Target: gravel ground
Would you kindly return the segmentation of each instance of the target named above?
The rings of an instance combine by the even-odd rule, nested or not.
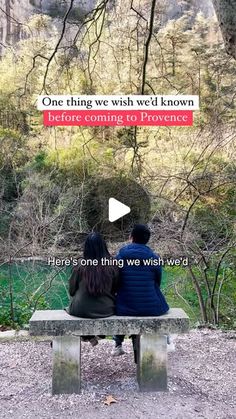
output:
[[[164,393],[139,393],[136,384],[132,350],[129,340],[125,342],[124,347],[127,353],[123,357],[112,358],[110,354],[114,342],[108,340],[100,341],[98,347],[92,348],[89,343],[82,343],[82,371],[83,389],[80,395],[51,396],[51,350],[49,342],[41,341],[12,341],[0,343],[0,418],[19,419],[25,418],[30,419],[78,418],[89,419],[95,418],[142,419],[156,418],[189,419],[207,418],[212,419],[236,419],[236,333],[205,330],[197,330],[175,338],[176,351],[168,354],[169,362],[169,391]],[[118,401],[109,406],[103,405],[107,395],[111,395]]]

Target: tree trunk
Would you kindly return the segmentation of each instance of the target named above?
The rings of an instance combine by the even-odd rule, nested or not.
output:
[[[198,279],[196,277],[191,267],[188,267],[189,271],[190,271],[193,284],[194,287],[198,298],[199,304],[199,306],[203,323],[205,323],[205,325],[208,321],[208,319],[206,307],[204,301],[204,300]]]
[[[233,56],[236,60],[236,0],[212,0],[221,29],[226,49],[229,55]]]
[[[6,43],[8,43],[10,42],[11,34],[11,13],[10,0],[5,0],[5,4],[6,22],[6,35],[5,39]]]

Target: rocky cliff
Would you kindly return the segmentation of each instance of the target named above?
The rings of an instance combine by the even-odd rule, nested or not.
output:
[[[25,27],[29,18],[36,14],[44,14],[50,16],[55,22],[57,26],[61,25],[64,16],[70,4],[70,0],[0,0],[0,50],[2,54],[6,46],[13,45],[18,41],[26,36]],[[95,6],[96,0],[74,0],[74,5],[69,17],[71,23],[78,21]]]
[[[0,0],[0,54],[2,55],[6,46],[13,45],[19,40],[25,37],[25,26],[30,17],[36,14],[44,14],[49,16],[54,20],[56,25],[60,27],[64,16],[70,4],[70,0]],[[163,10],[161,20],[163,24],[169,19],[174,19],[179,17],[187,10],[192,10],[196,14],[200,11],[206,16],[212,15],[214,12],[211,0],[161,0],[157,6]],[[85,14],[94,8],[96,4],[96,0],[74,0],[73,8],[69,16],[70,23],[75,23],[82,19]],[[111,6],[115,3],[111,0]]]

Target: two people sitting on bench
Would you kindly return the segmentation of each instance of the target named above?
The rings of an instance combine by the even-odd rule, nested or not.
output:
[[[147,226],[139,224],[134,226],[130,236],[131,243],[121,248],[115,259],[118,261],[122,260],[121,268],[118,268],[115,263],[104,266],[101,262],[102,258],[109,258],[112,262],[112,258],[107,248],[105,241],[99,233],[93,233],[89,234],[85,242],[84,251],[84,259],[94,259],[98,260],[98,266],[80,266],[74,270],[69,282],[69,292],[72,298],[69,310],[69,314],[79,317],[95,318],[108,317],[115,314],[123,316],[158,316],[164,314],[170,309],[160,289],[162,270],[161,266],[155,266],[143,263],[146,260],[151,260],[160,258],[147,246],[150,236],[150,231]],[[124,335],[118,335],[113,337],[115,343],[115,347],[112,353],[115,356],[124,354],[122,346]],[[98,337],[87,337],[93,346],[98,343]],[[130,260],[140,260],[138,265],[126,263]],[[135,338],[133,337],[134,352],[136,352],[136,347]]]

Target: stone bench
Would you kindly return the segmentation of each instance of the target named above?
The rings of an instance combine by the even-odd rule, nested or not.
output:
[[[167,335],[171,333],[183,333],[188,331],[189,325],[189,319],[185,312],[181,309],[173,308],[167,314],[157,317],[139,317],[113,316],[106,318],[92,319],[70,316],[65,310],[40,310],[35,312],[30,320],[30,334],[34,336],[49,336],[53,338],[53,366],[52,389],[52,394],[79,393],[81,384],[80,373],[80,356],[81,352],[80,337],[87,335],[104,335],[108,336],[116,334],[123,335],[138,335],[138,345],[137,380],[141,391],[163,391],[167,390]]]

